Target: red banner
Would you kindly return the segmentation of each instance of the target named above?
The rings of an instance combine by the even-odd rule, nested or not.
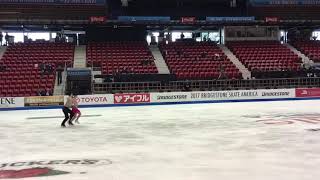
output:
[[[320,88],[302,88],[300,89],[296,89],[296,97],[320,97]]]
[[[114,103],[117,104],[125,104],[142,103],[146,103],[150,102],[150,94],[148,93],[138,93],[134,94],[114,94]]]
[[[278,17],[267,17],[266,16],[265,21],[271,23],[275,23],[279,21]]]
[[[106,22],[106,17],[104,16],[94,16],[90,17],[90,22],[93,23],[102,23]]]
[[[194,17],[182,17],[181,20],[182,23],[189,24],[194,24],[196,20],[196,18]]]

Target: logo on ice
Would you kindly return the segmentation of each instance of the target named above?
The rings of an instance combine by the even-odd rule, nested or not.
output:
[[[150,94],[146,93],[139,93],[137,94],[115,94],[114,96],[114,100],[115,104],[122,104],[139,103],[143,103],[150,102]]]
[[[82,166],[84,166],[86,170],[90,170],[94,167],[108,165],[112,164],[112,161],[105,159],[74,159],[72,160],[45,160],[29,161],[25,161],[6,163],[0,163],[0,179],[20,179],[20,178],[52,176],[62,175],[72,173],[64,169],[70,170],[64,166],[70,165],[75,167],[71,169],[78,169]],[[64,168],[63,170],[57,170]]]

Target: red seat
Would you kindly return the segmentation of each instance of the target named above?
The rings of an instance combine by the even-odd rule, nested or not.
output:
[[[55,75],[44,76],[42,81],[40,81],[40,71],[34,67],[35,64],[39,64],[43,62],[52,64],[54,68],[57,62],[64,62],[67,58],[69,62],[72,62],[74,47],[72,44],[62,43],[50,43],[46,42],[44,43],[34,42],[31,43],[19,43],[8,47],[1,61],[0,62],[6,66],[9,71],[7,72],[1,72],[0,76],[5,79],[6,84],[10,84],[10,86],[0,86],[4,89],[3,94],[14,96],[18,96],[31,94],[31,89],[39,89],[39,87],[47,87],[46,84],[52,84],[47,86],[53,91],[53,86],[55,79]],[[40,82],[41,82],[45,85],[39,86]]]
[[[122,71],[126,67],[130,67],[129,70],[132,68],[134,73],[158,73],[154,62],[149,65],[144,66],[140,67],[142,60],[148,59],[152,61],[155,60],[154,59],[150,52],[146,43],[144,42],[109,42],[107,43],[89,43],[87,47],[87,63],[92,64],[97,64],[101,63],[102,71],[103,74],[110,74],[117,70]]]
[[[161,51],[165,58],[167,64],[171,72],[172,73],[176,73],[177,79],[212,79],[214,75],[208,72],[216,72],[219,70],[219,66],[220,62],[218,63],[213,60],[215,55],[218,54],[220,55],[223,65],[235,71],[239,72],[235,65],[225,56],[220,48],[215,44],[211,42],[192,43],[184,42],[175,42],[167,44],[161,44],[160,47]],[[190,70],[189,73],[181,73],[186,70]],[[205,51],[206,55],[202,56]]]
[[[277,41],[255,41],[245,42],[241,41],[239,42],[228,42],[227,45],[231,50],[246,67],[250,70],[272,71],[280,69],[288,69],[295,70],[299,65],[299,63],[302,63],[298,56],[285,46],[281,44]]]

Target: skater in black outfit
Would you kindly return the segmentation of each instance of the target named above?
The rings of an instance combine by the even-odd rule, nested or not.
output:
[[[74,124],[70,121],[73,119],[74,114],[71,109],[73,105],[73,97],[71,94],[67,99],[67,100],[64,106],[63,105],[63,109],[62,109],[65,116],[65,118],[61,124],[62,127],[66,127],[65,124],[69,119],[69,125],[73,125]],[[69,115],[70,113],[70,117]]]

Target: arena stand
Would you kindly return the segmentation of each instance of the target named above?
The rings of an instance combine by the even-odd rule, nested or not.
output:
[[[301,64],[302,62],[298,55],[297,55],[278,41],[236,41],[234,42],[228,42],[227,45],[229,48],[236,56],[252,73],[255,78],[260,78],[275,77],[273,78],[298,76],[301,71]]]
[[[153,74],[158,73],[157,69],[154,62],[154,58],[151,53],[146,42],[139,42],[135,41],[133,42],[127,41],[129,42],[101,42],[103,43],[96,42],[92,42],[88,44],[87,49],[87,60],[88,66],[101,67],[102,74],[109,75],[113,75],[117,73],[138,74]]]
[[[320,42],[318,41],[294,41],[296,42],[292,42],[291,44],[300,51],[307,56],[312,60],[317,63],[319,63],[320,61]]]
[[[4,88],[0,88],[0,96],[6,97],[25,96],[32,96],[37,95],[37,91],[48,90],[53,92],[54,88],[55,80],[55,70],[59,65],[63,66],[66,65],[70,66],[73,61],[74,51],[74,45],[66,43],[33,42],[31,43],[19,43],[9,46],[6,51],[4,55],[0,61],[2,69],[0,72],[0,86]],[[52,73],[42,73],[40,68],[41,64],[50,65],[52,66]]]
[[[176,75],[178,79],[215,79],[219,78],[221,71],[224,71],[224,78],[230,78],[228,79],[237,78],[235,79],[241,78],[241,74],[234,64],[225,56],[223,52],[215,43],[211,42],[172,42],[168,44],[164,43],[160,45],[160,48],[168,66],[171,72]]]

